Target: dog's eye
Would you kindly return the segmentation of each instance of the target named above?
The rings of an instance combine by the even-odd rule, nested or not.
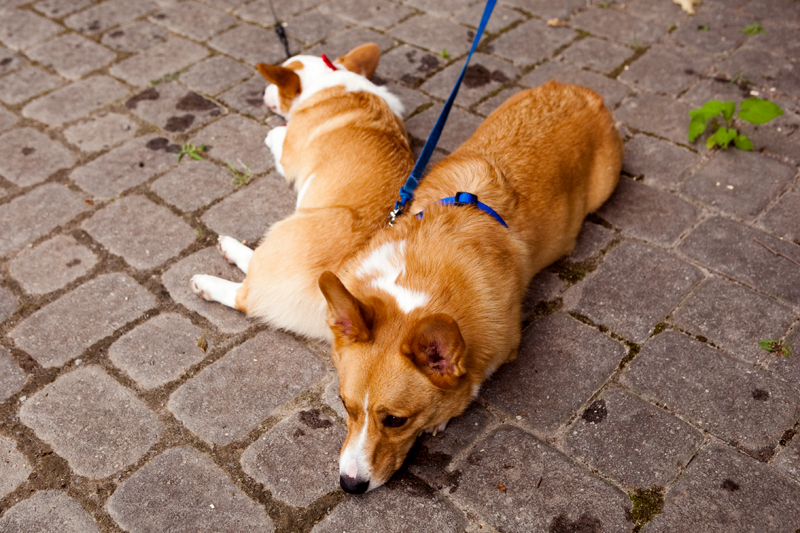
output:
[[[387,415],[383,421],[384,426],[392,428],[397,428],[402,426],[406,423],[407,419],[406,417],[398,417],[390,415]]]

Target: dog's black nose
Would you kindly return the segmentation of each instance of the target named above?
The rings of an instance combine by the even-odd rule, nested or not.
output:
[[[369,486],[369,480],[363,481],[358,481],[360,480],[344,475],[340,475],[340,485],[343,490],[348,493],[355,494],[362,494],[366,492]]]

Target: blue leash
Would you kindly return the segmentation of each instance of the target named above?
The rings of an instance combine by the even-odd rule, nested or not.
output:
[[[402,214],[407,203],[414,198],[414,193],[422,179],[422,175],[428,163],[441,134],[452,106],[457,95],[470,60],[479,43],[497,0],[488,0],[474,40],[465,64],[454,87],[439,116],[407,181],[400,189],[400,198],[389,215],[389,226],[393,225],[396,218]]]

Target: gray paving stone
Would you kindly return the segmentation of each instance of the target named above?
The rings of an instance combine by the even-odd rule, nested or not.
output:
[[[14,10],[12,11],[0,12],[0,40],[8,47],[14,50],[19,50],[28,48],[62,31],[61,27],[45,18],[26,10]]]
[[[491,16],[486,26],[485,31],[492,34],[496,34],[515,23],[525,19],[519,12],[500,6],[495,6]],[[479,2],[458,12],[454,17],[457,22],[472,27],[477,30],[481,20],[485,8],[485,4]]]
[[[675,190],[690,174],[691,170],[700,160],[699,156],[688,150],[666,141],[645,135],[637,135],[625,143],[625,150],[622,171],[630,175],[643,178],[644,183],[671,190]]]
[[[642,93],[626,101],[614,114],[617,119],[625,122],[632,127],[643,132],[651,133],[681,143],[688,143],[688,131],[690,106],[682,102],[658,95]]]
[[[245,450],[240,461],[245,472],[262,485],[278,500],[295,507],[307,506],[322,496],[339,489],[339,450],[347,432],[343,424],[315,410],[306,410],[295,414],[279,423]]]
[[[756,15],[761,18],[770,19],[781,21],[790,18],[786,15],[793,16],[797,14],[797,6],[788,0],[768,1],[770,0],[755,0],[745,5],[745,12],[749,14]],[[791,20],[797,20],[795,17]]]
[[[165,83],[150,88],[128,100],[125,106],[142,119],[159,126],[167,132],[178,133],[197,128],[223,113],[223,109],[214,102],[186,89],[176,83]]]
[[[672,194],[664,192],[639,182],[623,177],[611,197],[597,212],[601,217],[631,236],[667,247],[696,222],[701,213],[700,209]]]
[[[712,277],[704,282],[679,309],[672,314],[674,323],[688,332],[705,337],[715,344],[730,352],[755,362],[766,358],[768,353],[757,346],[761,339],[780,339],[788,330],[794,319],[793,311],[769,298],[736,283],[716,277]]]
[[[633,15],[648,19],[658,24],[662,24],[667,22],[674,23],[674,25],[679,26],[691,17],[682,10],[678,4],[668,3],[658,0],[633,0],[635,1],[625,3],[625,10],[629,13]]]
[[[92,365],[79,368],[61,376],[28,399],[20,409],[20,420],[34,431],[38,437],[49,444],[57,454],[66,459],[76,474],[94,479],[104,478],[139,460],[158,439],[163,427],[155,414],[129,390],[123,387],[97,366]]]
[[[193,89],[206,94],[215,95],[230,87],[230,86],[251,76],[253,70],[225,56],[215,56],[196,65],[180,77],[180,81]]]
[[[791,37],[800,29],[800,19],[784,16],[777,17],[773,20],[765,19],[765,12],[770,8],[762,5],[762,9],[758,16],[764,32],[749,38],[746,44],[747,48],[754,47],[770,52],[775,52],[782,53],[789,58],[796,57],[800,50],[800,43]],[[790,7],[785,5],[784,15],[788,14]],[[796,6],[790,9],[796,10]],[[754,2],[755,5],[760,2]]]
[[[51,18],[60,18],[85,7],[93,3],[93,0],[42,0],[33,5],[34,8],[41,13]]]
[[[223,259],[215,247],[210,247],[187,257],[172,266],[162,277],[162,282],[169,292],[173,300],[206,318],[224,333],[240,333],[254,324],[240,312],[215,302],[209,302],[199,297],[191,291],[190,281],[193,274],[208,274],[237,282],[243,281],[244,277],[241,271],[230,265]]]
[[[239,7],[235,10],[234,14],[240,18],[247,21],[256,23],[265,27],[273,26],[275,22],[269,0],[255,0]],[[274,7],[278,15],[282,21],[286,20],[299,13],[307,10],[319,4],[323,0],[297,0],[290,2],[283,2]],[[228,10],[236,7],[243,3],[241,0],[217,0],[213,3],[219,8]]]
[[[346,420],[347,414],[340,397],[339,384],[338,375],[334,374],[330,382],[324,390],[322,398],[325,403],[334,410],[339,417],[344,421]]]
[[[192,448],[184,446],[167,450],[124,482],[108,500],[105,507],[113,519],[125,530],[140,532],[174,531],[179,532],[202,531],[248,531],[271,532],[275,530],[263,507],[250,500],[213,461]]]
[[[37,120],[51,126],[57,126],[83,117],[99,108],[124,97],[128,94],[128,89],[114,79],[99,75],[77,81],[69,85],[37,99],[27,105],[22,111],[23,116]]]
[[[71,167],[75,164],[76,160],[69,150],[36,130],[29,128],[19,128],[0,135],[0,174],[11,182],[23,187],[33,185],[44,181],[58,170]]]
[[[620,378],[622,383],[661,404],[728,442],[740,447],[765,461],[771,457],[774,448],[785,431],[792,426],[800,413],[800,393],[762,370],[729,357],[722,352],[678,332],[666,331],[648,341]]]
[[[565,83],[580,85],[590,88],[602,96],[607,107],[613,111],[622,99],[630,93],[630,89],[623,84],[601,75],[589,71],[577,69],[563,62],[551,61],[538,67],[520,80],[520,84],[531,87],[536,87],[543,84],[552,79]]]
[[[724,212],[736,215],[750,221],[764,210],[767,206],[785,187],[796,174],[797,169],[756,153],[732,149],[719,153],[694,176],[681,187],[682,192]]]
[[[468,52],[474,38],[474,30],[470,30],[454,22],[427,14],[424,14],[408,19],[389,30],[392,36],[405,42],[431,51],[435,54],[440,54],[444,49],[454,58]]]
[[[588,463],[591,467],[606,473],[629,488],[659,486],[666,486],[679,474],[681,466],[687,465],[703,441],[702,433],[676,417],[644,401],[638,397],[618,389],[612,389],[595,400],[572,425],[564,442],[565,451],[570,455]]]
[[[286,32],[295,39],[308,45],[319,41],[325,37],[338,31],[346,27],[346,23],[338,17],[332,17],[324,14],[317,10],[310,10],[296,17],[285,23]]]
[[[800,385],[800,355],[800,325],[795,325],[793,331],[789,334],[784,342],[793,347],[791,351],[792,355],[788,357],[785,357],[776,353],[769,356],[768,368],[796,386]]]
[[[581,12],[570,19],[570,26],[583,30],[597,36],[603,37],[628,46],[634,49],[651,45],[667,33],[668,26],[664,24],[656,24],[633,16],[615,9],[599,9],[595,8]]]
[[[0,402],[2,402],[19,392],[24,386],[27,380],[27,375],[17,364],[5,348],[0,347]],[[0,489],[0,498],[4,493]],[[0,476],[1,479],[6,476]],[[3,464],[0,464],[1,469]]]
[[[22,483],[26,481],[33,470],[28,460],[21,452],[17,450],[15,441],[4,436],[0,436],[0,498],[4,497],[8,494],[13,491]]]
[[[335,15],[346,21],[378,29],[385,30],[411,14],[412,12],[409,8],[384,0],[333,0],[320,6],[319,11],[326,15]]]
[[[59,289],[89,272],[98,262],[97,256],[89,249],[77,243],[72,236],[56,235],[55,237],[40,244],[31,250],[27,250],[9,262],[9,273],[27,293],[36,295],[45,294]]]
[[[575,65],[588,68],[604,74],[608,74],[617,68],[634,53],[630,48],[608,41],[591,37],[586,37],[571,45],[561,54],[566,61]]]
[[[330,58],[334,58],[341,57],[354,48],[368,42],[373,42],[378,45],[382,52],[392,47],[396,43],[393,39],[385,35],[363,27],[351,27],[332,36],[325,37],[322,42],[304,51],[304,54],[317,55],[324,53]]]
[[[402,44],[382,56],[377,71],[382,78],[388,78],[400,81],[410,86],[414,86],[447,63],[438,53],[428,53],[408,45]]]
[[[404,0],[404,4],[411,6],[422,12],[426,12],[434,16],[441,18],[453,17],[457,13],[466,8],[470,5],[476,2],[473,0],[451,0],[444,2],[433,0]]]
[[[196,240],[197,234],[189,225],[165,208],[157,205],[142,196],[127,196],[116,201],[103,208],[82,224],[82,228],[111,252],[124,258],[127,263],[138,269],[152,269],[177,255]]]
[[[536,309],[538,304],[556,300],[567,286],[567,283],[563,281],[554,273],[547,271],[542,271],[535,275],[529,284],[524,297],[522,307],[522,314],[523,322]]]
[[[237,169],[243,170],[247,164],[255,176],[274,166],[274,160],[270,151],[264,144],[264,140],[270,128],[244,117],[232,115],[223,118],[196,133],[192,140],[195,145],[207,145],[206,153],[211,157],[223,163],[231,162]]]
[[[197,346],[197,340],[203,331],[188,320],[174,313],[163,313],[149,320],[123,336],[109,348],[108,354],[110,359],[115,365],[123,370],[143,388],[152,389],[163,385],[178,378],[185,373],[187,369],[203,360],[207,354]]]
[[[146,181],[155,175],[170,169],[178,164],[176,154],[166,151],[166,146],[153,141],[159,137],[147,136],[133,139],[95,159],[86,165],[79,167],[71,173],[70,178],[84,190],[100,199],[111,199],[126,190]]]
[[[62,185],[54,184],[45,184],[5,204],[0,211],[0,256],[5,255],[46,234],[58,226],[68,222],[80,213],[89,208],[80,197]]]
[[[456,101],[459,105],[470,106],[489,94],[495,91],[504,84],[518,77],[520,70],[512,64],[485,54],[476,53],[473,57],[463,79]],[[448,98],[463,68],[466,59],[455,62],[425,82],[420,88],[424,91],[445,100]]]
[[[168,405],[169,410],[191,431],[210,443],[225,445],[242,438],[254,429],[278,407],[302,392],[320,379],[325,372],[325,365],[302,344],[287,334],[270,330],[261,333],[232,350],[221,359],[206,368],[184,384],[171,395]]]
[[[173,37],[162,43],[157,44],[111,67],[110,73],[135,86],[150,86],[152,81],[156,81],[168,74],[174,74],[208,56],[209,52],[203,47],[193,42],[177,37]]]
[[[631,507],[629,498],[622,491],[594,477],[540,441],[516,428],[504,426],[478,444],[463,466],[457,491],[451,493],[451,498],[467,506],[483,517],[498,530],[510,532],[551,531],[627,531],[631,526],[625,514]]]
[[[377,531],[384,533],[405,533],[408,529],[412,520],[414,531],[420,533],[453,533],[465,531],[466,516],[451,503],[422,484],[410,479],[394,479],[383,487],[358,497],[350,497],[340,504],[326,517],[312,529],[312,533],[337,533],[344,531],[351,533],[369,533]]]
[[[686,293],[703,277],[699,269],[665,252],[638,242],[626,241],[611,250],[595,273],[589,278],[571,288],[564,297],[565,306],[586,316],[596,323],[608,326],[612,331],[625,336],[634,342],[641,342],[649,336],[655,326],[674,309]]]
[[[540,17],[546,20],[552,18],[565,18],[572,14],[576,9],[587,7],[585,0],[564,0],[557,2],[553,2],[550,0],[503,0],[504,4],[515,7],[523,11]]]
[[[266,81],[260,74],[256,74],[246,81],[235,86],[231,89],[216,97],[226,105],[240,112],[259,119],[266,117],[270,113],[263,100],[263,94],[267,84]]]
[[[462,415],[450,420],[445,431],[439,433],[435,436],[428,433],[423,434],[412,449],[406,462],[408,471],[426,481],[432,487],[441,491],[444,486],[455,490],[454,486],[457,482],[457,474],[450,473],[447,469],[455,455],[469,448],[484,430],[491,419],[491,415],[483,408],[473,403]]]
[[[82,508],[80,504],[59,490],[38,491],[30,498],[19,503],[7,511],[0,521],[0,529],[7,533],[95,533],[100,531],[91,516]]]
[[[670,45],[663,44],[654,46],[643,56],[631,64],[629,68],[620,74],[620,79],[633,83],[649,91],[676,95],[685,89],[710,68],[714,58],[709,54],[701,52],[695,49],[685,49]]]
[[[793,438],[789,443],[776,457],[773,462],[775,466],[781,469],[800,482],[800,439]]]
[[[542,20],[532,19],[503,34],[489,45],[492,52],[510,60],[521,66],[527,66],[541,61],[552,56],[555,51],[575,38],[577,34],[570,29],[563,27],[555,27],[549,26]]]
[[[19,348],[24,350],[40,364],[47,368],[61,365],[82,353],[93,344],[138,317],[156,304],[153,296],[126,274],[114,273],[100,276],[84,284],[33,314],[13,329],[9,334]]]
[[[3,47],[0,47],[0,75],[2,75],[30,64],[25,60],[24,57]]]
[[[481,118],[457,107],[453,107],[439,141],[438,147],[451,152],[467,140],[482,122]],[[406,129],[410,135],[420,140],[427,139],[442,109],[442,104],[435,105],[414,116],[406,122]]]
[[[181,34],[195,40],[202,41],[206,40],[236,23],[236,19],[225,13],[193,1],[189,1],[173,5],[152,15],[149,20],[164,27],[173,32]]]
[[[221,52],[242,60],[254,66],[260,62],[271,64],[276,64],[285,60],[285,52],[275,32],[249,24],[245,24],[227,31],[213,38],[208,44]],[[293,54],[298,51],[290,49]]]
[[[800,285],[796,283],[797,266],[785,258],[775,255],[758,243],[756,239],[776,251],[789,257],[795,261],[800,261],[800,247],[772,236],[730,220],[714,217],[705,221],[689,235],[679,247],[679,251],[700,262],[771,295],[795,305],[800,305]]]
[[[18,305],[18,301],[14,294],[2,287],[0,287],[0,322],[2,322],[16,311]]]
[[[0,132],[6,131],[15,125],[19,120],[16,115],[5,109],[4,107],[0,106]]]
[[[568,316],[555,314],[538,320],[524,333],[518,358],[514,361],[501,367],[485,386],[483,396],[515,416],[522,416],[522,422],[542,436],[551,435],[576,412],[610,376],[625,355],[625,351],[621,345],[593,329]]]
[[[431,100],[427,96],[420,92],[394,82],[387,82],[384,86],[393,94],[399,97],[405,108],[403,114],[403,118],[406,119],[424,104],[428,104]]]
[[[791,191],[782,197],[778,203],[772,206],[766,214],[760,221],[760,225],[777,234],[793,241],[797,244],[800,244],[800,192],[796,191]]]
[[[743,42],[747,37],[738,31],[753,21],[750,17],[746,17],[732,9],[720,6],[707,6],[707,9],[702,9],[689,21],[670,34],[668,40],[674,42],[695,47],[713,53],[718,53],[734,49]],[[703,31],[698,28],[707,26],[709,30]]]
[[[156,5],[148,0],[142,0],[135,2],[124,0],[108,0],[71,16],[64,21],[67,26],[85,34],[96,34],[118,25],[140,17],[156,9]]]
[[[697,456],[688,469],[686,473],[666,496],[663,512],[646,526],[648,532],[691,531],[723,532],[728,531],[755,532],[766,531],[791,531],[797,528],[800,487],[784,478],[771,468],[721,445],[713,444]]]
[[[93,116],[66,129],[64,135],[67,141],[76,146],[84,152],[94,152],[108,149],[135,136],[138,126],[137,122],[125,115],[109,112]]]
[[[603,249],[614,239],[616,234],[614,231],[597,224],[592,223],[588,221],[584,223],[576,241],[575,247],[572,253],[567,257],[570,262],[580,262],[590,258]]]
[[[116,54],[88,39],[74,33],[69,33],[51,40],[25,52],[29,57],[42,64],[50,67],[67,79],[76,80],[93,71],[104,67],[116,58]]]
[[[63,80],[40,69],[35,67],[24,67],[24,68],[6,75],[0,79],[0,100],[9,105],[15,105],[28,100],[33,97],[63,85]]]
[[[222,168],[207,161],[194,161],[185,157],[180,166],[157,180],[151,187],[161,198],[185,212],[190,212],[205,206],[218,199],[232,192],[234,188],[231,182],[230,170]]]
[[[112,49],[129,52],[136,52],[141,51],[157,43],[163,42],[169,35],[167,31],[160,27],[144,21],[136,21],[105,33],[101,39],[101,42]]]

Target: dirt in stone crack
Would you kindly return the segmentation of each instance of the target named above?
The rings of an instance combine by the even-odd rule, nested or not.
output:
[[[590,405],[584,412],[581,417],[584,421],[596,424],[602,422],[607,416],[607,412],[605,400],[597,400]]]
[[[301,411],[299,415],[300,422],[313,429],[320,429],[330,427],[334,424],[331,421],[320,417],[320,411],[316,409],[308,411]]]

